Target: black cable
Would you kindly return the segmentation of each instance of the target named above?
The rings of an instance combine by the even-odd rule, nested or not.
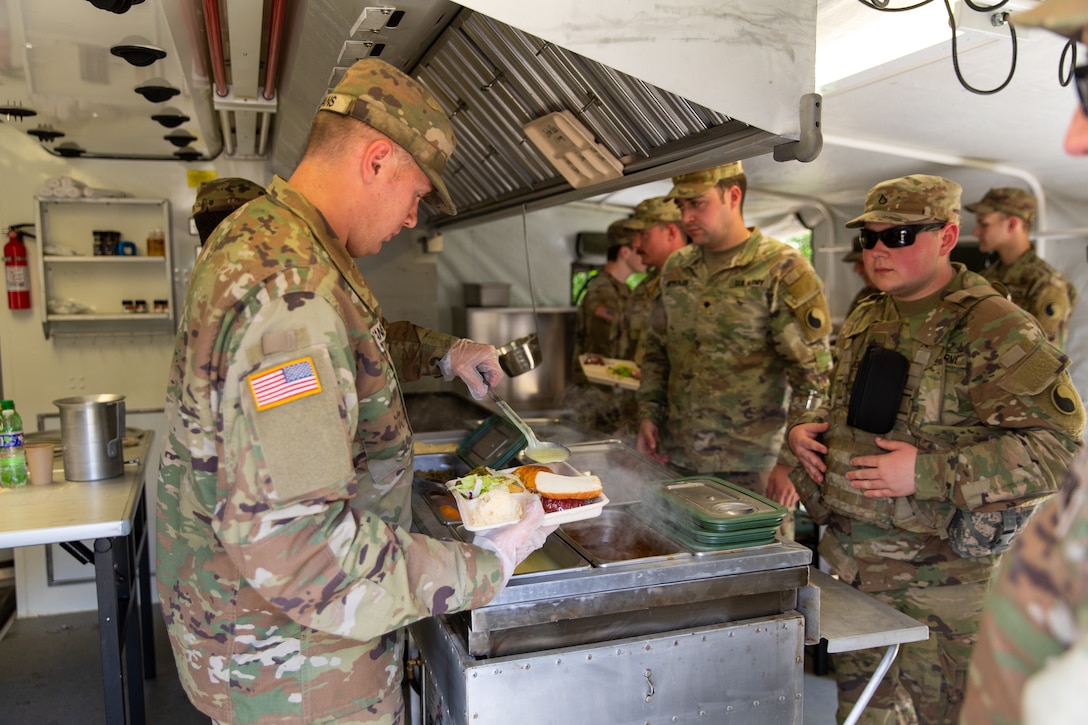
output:
[[[1070,39],[1063,49],[1059,60],[1058,75],[1059,84],[1063,87],[1067,87],[1072,82],[1075,73],[1077,48],[1076,41]],[[1068,68],[1068,74],[1063,77],[1063,67],[1065,66],[1067,54],[1070,58]]]
[[[862,4],[869,8],[883,12],[901,12],[916,9],[925,6],[934,0],[923,0],[913,5],[904,7],[892,8],[887,7],[891,0],[857,0]]]
[[[978,89],[970,85],[963,76],[958,61],[957,29],[952,8],[949,0],[944,0],[951,29],[952,41],[951,55],[956,76],[962,87],[973,93],[981,95],[991,95],[1003,90],[1011,81],[1015,73],[1018,51],[1018,46],[1016,32],[1012,24],[1006,21],[1012,42],[1012,55],[1009,72],[1005,80],[997,87],[987,90]]]

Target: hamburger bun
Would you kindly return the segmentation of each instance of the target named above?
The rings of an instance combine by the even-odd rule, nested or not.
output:
[[[534,478],[535,489],[542,497],[561,500],[586,500],[595,498],[601,495],[603,489],[600,479],[594,475],[572,476],[563,476],[548,472],[537,472]]]
[[[515,468],[511,473],[521,481],[525,488],[532,490],[536,490],[535,478],[541,473],[552,473],[551,469],[543,465],[530,464]]]

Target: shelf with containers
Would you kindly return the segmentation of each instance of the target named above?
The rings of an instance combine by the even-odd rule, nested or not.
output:
[[[34,292],[45,335],[109,332],[153,332],[172,333],[176,327],[170,235],[170,207],[167,199],[123,198],[54,198],[38,197],[37,202],[37,258],[40,283]],[[94,253],[109,245],[107,241],[120,242],[136,254]],[[149,243],[147,238],[157,231],[162,231],[162,244]],[[146,311],[138,312],[134,310],[136,301],[144,301]],[[160,248],[163,255],[148,255],[149,246],[153,252]],[[55,302],[52,312],[49,301]]]

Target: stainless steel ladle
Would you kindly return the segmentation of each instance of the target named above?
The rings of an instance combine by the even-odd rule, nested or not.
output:
[[[560,444],[552,442],[540,441],[528,425],[492,388],[488,386],[489,395],[503,413],[524,435],[528,444],[524,452],[525,456],[539,463],[545,464],[566,461],[570,456],[570,449]]]

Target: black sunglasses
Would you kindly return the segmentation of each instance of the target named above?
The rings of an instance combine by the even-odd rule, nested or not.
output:
[[[863,228],[859,230],[859,241],[862,247],[867,250],[873,249],[878,241],[883,242],[884,246],[890,249],[907,247],[913,245],[919,233],[941,229],[947,224],[943,223],[933,223],[920,225],[907,225],[891,227],[878,232]]]
[[[1074,69],[1074,80],[1076,89],[1083,113],[1088,117],[1088,65],[1084,65]]]

